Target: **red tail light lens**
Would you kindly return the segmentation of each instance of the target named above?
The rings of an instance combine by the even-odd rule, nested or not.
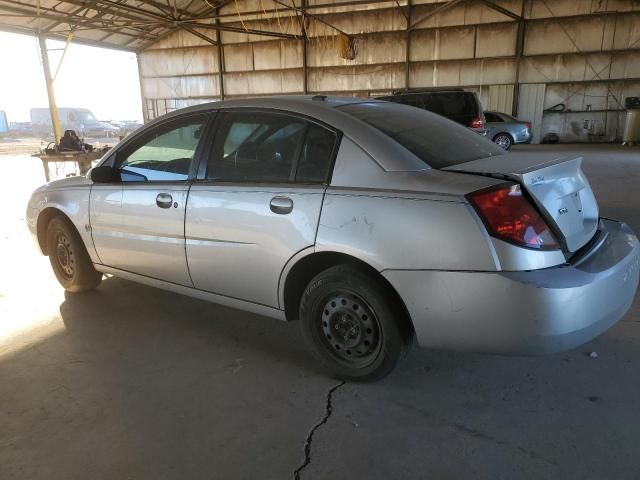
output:
[[[488,230],[490,235],[517,245],[537,249],[558,249],[559,245],[555,237],[542,217],[523,195],[519,184],[511,184],[509,185],[501,185],[495,188],[487,189],[472,193],[467,198],[480,216]]]
[[[527,128],[527,129],[531,131],[532,127],[532,126],[531,122],[525,122],[525,124]]]
[[[478,117],[473,117],[471,121],[471,128],[476,129],[482,129],[484,126],[484,122],[482,118]]]

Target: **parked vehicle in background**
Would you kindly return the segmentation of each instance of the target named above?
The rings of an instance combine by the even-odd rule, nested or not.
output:
[[[377,100],[384,100],[425,109],[443,116],[457,122],[481,134],[486,135],[485,119],[481,103],[474,92],[465,91],[461,88],[431,88],[429,89],[420,89],[399,91],[389,96],[378,97]]]
[[[11,135],[15,137],[24,136],[29,136],[33,135],[31,122],[10,122],[9,127]]]
[[[8,134],[10,130],[9,125],[6,114],[5,112],[0,110],[0,136],[4,136]]]
[[[487,137],[505,150],[509,150],[513,144],[531,143],[532,135],[531,123],[527,121],[520,121],[512,116],[505,113],[493,111],[485,111],[486,126],[488,130]]]
[[[526,152],[507,153],[488,140],[449,120],[425,110],[382,101],[346,97],[306,96],[235,100],[198,105],[157,118],[114,147],[87,176],[59,179],[35,190],[29,202],[25,221],[62,286],[72,293],[96,289],[104,273],[283,320],[298,320],[309,349],[333,374],[349,380],[368,380],[388,374],[415,337],[421,347],[504,353],[546,353],[571,349],[602,333],[621,318],[633,302],[638,284],[639,241],[625,223],[599,217],[598,203],[581,167],[581,158]]]
[[[133,132],[142,126],[141,122],[133,120],[123,120],[119,121],[110,121],[109,124],[110,124],[118,129],[117,136],[125,137]]]
[[[62,107],[57,109],[62,131],[69,130],[73,130],[77,133],[79,137],[109,137],[116,136],[118,132],[118,128],[106,122],[99,122],[90,110],[82,108],[72,108]],[[30,110],[33,133],[41,137],[49,137],[53,136],[53,129],[50,110],[49,108],[34,108]]]

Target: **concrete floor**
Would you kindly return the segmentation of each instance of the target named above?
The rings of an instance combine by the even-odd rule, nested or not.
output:
[[[640,471],[640,298],[623,320],[603,336],[573,352],[538,358],[519,358],[413,350],[392,375],[376,384],[341,384],[322,375],[304,349],[297,327],[113,278],[105,280],[97,292],[84,295],[65,295],[55,281],[46,258],[36,255],[24,226],[23,211],[29,192],[43,180],[40,164],[26,156],[0,157],[5,204],[0,213],[0,479],[288,479],[297,471],[302,479],[549,479],[637,479]],[[558,150],[585,155],[585,169],[598,196],[603,215],[623,219],[640,233],[640,150],[608,146],[526,146],[526,150]]]

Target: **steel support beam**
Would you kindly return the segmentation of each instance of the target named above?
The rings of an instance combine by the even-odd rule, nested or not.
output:
[[[412,5],[411,0],[407,0],[407,8],[405,18],[406,18],[405,41],[406,42],[405,49],[405,88],[407,91],[410,87],[410,67],[411,45],[411,29],[410,31],[411,21]]]
[[[496,4],[492,1],[488,0],[476,0],[489,8],[494,10],[517,21],[521,21],[523,17],[507,9]]]
[[[418,19],[410,26],[408,30],[410,31],[414,29],[426,21],[434,16],[447,10],[460,3],[464,2],[466,0],[451,0]]]
[[[226,31],[238,33],[244,33],[248,34],[288,39],[298,40],[302,38],[298,35],[287,34],[278,32],[252,29],[246,29],[242,27],[236,27],[223,24],[216,24],[194,23],[184,21],[179,23],[180,26],[188,26],[194,28],[199,28],[222,31]]]
[[[57,106],[55,96],[53,78],[52,80],[46,42],[46,38],[42,35],[38,35],[38,41],[41,54],[43,71],[46,85],[50,111],[54,134],[55,143],[59,142],[62,135],[61,127],[59,119]]]
[[[218,43],[215,39],[214,40],[199,32],[193,28],[189,26],[183,24],[182,23],[181,28],[195,36],[217,47]]]
[[[512,102],[512,115],[517,116],[519,107],[519,98],[520,82],[519,78],[520,74],[520,69],[523,57],[526,24],[524,16],[526,0],[523,0],[522,5],[521,15],[519,16],[516,41],[516,64],[515,81]]]
[[[302,77],[303,75],[302,84],[302,90],[304,94],[308,94],[308,62],[307,58],[308,50],[307,24],[306,9],[308,3],[307,0],[302,0],[303,11],[300,22],[300,26],[302,37]]]
[[[143,117],[143,122],[146,123],[150,120],[148,117],[148,113],[143,83],[141,58],[139,53],[137,53],[136,58],[138,70],[138,75],[140,94],[141,98],[141,102]]]
[[[223,101],[225,96],[224,91],[224,72],[225,68],[224,57],[224,51],[221,39],[220,30],[216,30],[215,32],[218,50],[218,60],[219,82],[219,92],[220,100]],[[214,21],[218,26],[220,23],[219,18]],[[216,13],[219,11],[216,9]]]

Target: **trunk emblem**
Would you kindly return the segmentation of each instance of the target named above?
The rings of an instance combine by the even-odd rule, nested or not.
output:
[[[568,213],[568,209],[565,207],[563,207],[558,210],[559,215],[563,215],[567,213]]]

